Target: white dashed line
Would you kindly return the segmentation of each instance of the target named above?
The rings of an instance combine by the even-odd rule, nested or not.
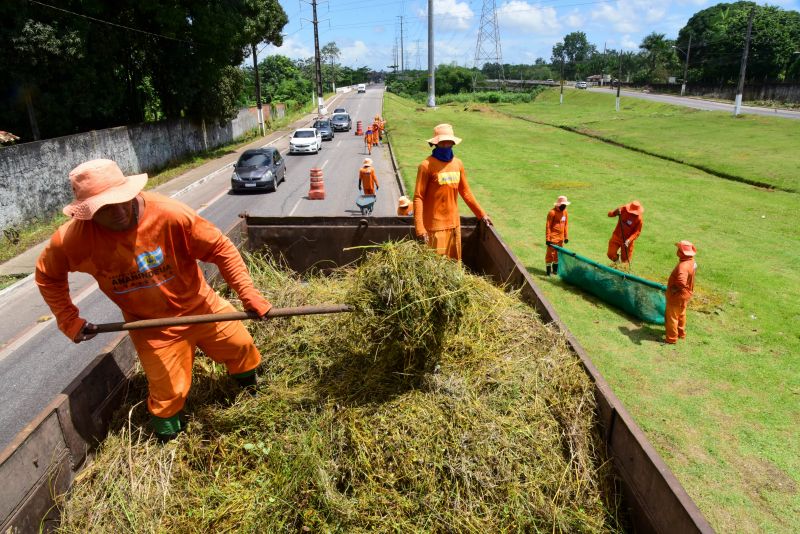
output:
[[[302,200],[302,196],[296,203],[295,205],[289,214],[289,216],[293,216],[295,212],[299,206]]]
[[[321,169],[324,169],[327,164],[330,161],[328,160],[327,160],[322,164]]]

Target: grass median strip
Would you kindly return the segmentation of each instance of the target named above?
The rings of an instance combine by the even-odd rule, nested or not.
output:
[[[572,332],[577,336],[650,439],[718,531],[800,531],[800,336],[800,303],[793,288],[800,286],[799,194],[763,189],[719,178],[685,165],[669,162],[555,128],[514,119],[486,105],[458,104],[427,110],[390,94],[386,96],[385,111],[397,159],[411,193],[418,163],[430,153],[425,141],[436,124],[450,122],[464,142],[454,150],[464,162],[475,196],[491,216],[506,241],[525,264]],[[633,273],[663,283],[676,263],[674,242],[686,238],[697,244],[699,266],[695,298],[690,306],[687,341],[674,347],[657,343],[664,331],[629,318],[591,297],[543,274],[545,217],[559,193],[570,196],[570,249],[601,262],[615,222],[606,211],[637,198],[645,205],[644,228],[633,261]],[[776,135],[774,127],[749,125],[752,146],[760,146]],[[698,127],[688,130],[686,144],[703,153],[708,135]],[[776,175],[791,176],[786,150],[781,169],[777,153],[765,154]],[[684,115],[653,119],[663,131],[679,129]],[[709,161],[724,157],[711,141],[706,152]],[[535,114],[535,104],[512,106],[518,114]],[[773,144],[784,147],[794,133],[790,128]],[[600,111],[592,111],[601,125],[605,123]],[[759,168],[758,161],[749,161],[745,167]]]

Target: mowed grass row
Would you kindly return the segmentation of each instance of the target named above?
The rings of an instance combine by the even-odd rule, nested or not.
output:
[[[572,332],[579,338],[614,389],[715,528],[722,532],[800,532],[800,301],[800,243],[798,239],[799,194],[761,189],[712,176],[696,169],[621,148],[574,133],[510,118],[485,106],[452,105],[429,110],[393,95],[386,95],[385,110],[392,141],[410,195],[413,191],[417,164],[430,153],[426,141],[434,125],[448,121],[465,141],[454,150],[464,162],[476,197],[492,217],[501,234],[531,272]],[[559,193],[570,197],[570,248],[602,262],[615,221],[606,212],[630,200],[640,199],[645,207],[643,235],[637,242],[632,271],[664,283],[676,262],[674,242],[688,238],[699,247],[697,285],[688,320],[688,339],[674,347],[659,344],[664,329],[640,323],[553,278],[544,277],[544,230],[546,215]],[[694,140],[702,148],[704,138]]]
[[[534,104],[498,104],[495,109],[554,125],[571,127],[582,132],[730,176],[772,186],[784,190],[800,192],[800,121],[755,115],[742,115],[735,118],[729,113],[705,111],[622,96],[620,113],[615,112],[615,96],[611,92],[605,93],[571,90],[565,92],[563,105],[559,105],[558,89],[549,89],[538,96]]]

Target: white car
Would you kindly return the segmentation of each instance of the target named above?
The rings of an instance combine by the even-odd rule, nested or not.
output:
[[[365,93],[366,91],[366,85],[364,84],[358,84],[357,87],[357,93]]]
[[[577,83],[576,81],[575,87],[578,89],[587,89],[588,87],[588,83],[585,81],[578,81]]]
[[[318,153],[322,146],[322,141],[321,132],[315,128],[300,128],[295,131],[290,139],[289,146],[289,154],[304,153]]]

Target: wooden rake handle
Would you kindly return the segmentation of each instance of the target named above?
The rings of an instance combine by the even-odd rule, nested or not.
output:
[[[244,311],[213,314],[195,315],[170,318],[151,319],[128,322],[120,322],[99,324],[95,325],[97,329],[91,332],[96,333],[114,332],[185,325],[252,319],[261,319],[255,311]],[[295,316],[352,312],[352,307],[345,305],[322,305],[320,306],[308,306],[277,308],[272,308],[266,313],[266,318],[286,317]]]

